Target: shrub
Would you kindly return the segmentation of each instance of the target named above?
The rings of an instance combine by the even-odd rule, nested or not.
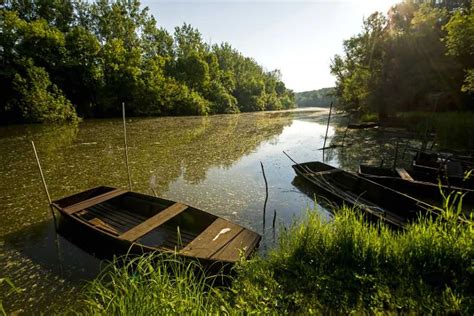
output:
[[[14,77],[13,84],[15,90],[18,95],[18,99],[12,102],[11,106],[16,109],[16,111],[20,113],[22,121],[27,122],[51,122],[76,121],[77,117],[76,113],[70,101],[65,97],[60,89],[50,81],[48,73],[42,68],[34,66],[31,60],[24,61],[25,73],[23,76],[17,73]]]

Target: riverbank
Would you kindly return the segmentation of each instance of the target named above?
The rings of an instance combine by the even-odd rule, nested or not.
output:
[[[196,264],[187,264],[174,257],[164,257],[144,256],[124,266],[112,265],[97,279],[88,286],[83,294],[84,312],[98,314],[215,313],[331,313],[373,313],[381,312],[410,313],[459,313],[472,314],[474,310],[474,272],[472,260],[474,253],[472,221],[467,225],[460,225],[454,218],[455,208],[446,209],[443,219],[424,218],[409,226],[404,231],[394,232],[382,224],[369,224],[359,215],[348,209],[340,209],[330,223],[317,211],[310,211],[301,219],[282,231],[277,246],[266,256],[257,256],[251,260],[242,262],[238,265],[230,287],[213,286],[212,278],[205,278],[192,272],[196,269]]]

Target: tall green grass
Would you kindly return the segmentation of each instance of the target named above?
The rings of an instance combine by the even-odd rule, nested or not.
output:
[[[119,258],[110,263],[97,279],[86,288],[84,299],[86,314],[137,315],[176,314],[206,314],[215,313],[220,310],[219,299],[221,293],[218,287],[214,285],[215,281],[221,278],[219,274],[207,276],[201,265],[194,261],[188,262],[173,254],[153,253],[133,258]]]
[[[223,312],[232,314],[289,313],[376,313],[380,312],[425,313],[474,313],[474,228],[471,220],[462,225],[457,219],[458,210],[450,203],[441,218],[422,218],[401,231],[394,231],[382,224],[370,224],[350,209],[344,208],[337,212],[333,221],[328,222],[315,211],[308,211],[306,215],[281,233],[277,247],[264,257],[258,256],[248,261],[244,260],[236,265],[231,285],[226,288],[215,286],[205,274],[192,272],[201,268],[194,263],[189,264],[175,258],[144,256],[136,259],[124,266],[111,265],[101,277],[89,285],[85,295],[86,312],[100,314],[167,314],[171,313],[212,314]]]

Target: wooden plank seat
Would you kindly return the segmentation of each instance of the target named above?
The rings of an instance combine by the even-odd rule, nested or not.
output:
[[[260,239],[258,234],[252,231],[244,229],[224,247],[212,255],[211,260],[228,261],[234,261],[239,259],[241,255],[244,257],[248,257],[255,248]]]
[[[120,235],[119,238],[127,241],[133,242],[151,231],[182,212],[188,208],[188,206],[180,203],[175,203],[167,208],[161,211],[152,217],[148,218],[148,219],[127,231]]]
[[[407,169],[401,168],[395,168],[398,174],[402,179],[410,181],[414,181],[414,180],[406,170]]]
[[[322,175],[338,173],[342,172],[344,170],[338,169],[332,169],[330,170],[329,170],[314,172],[315,171],[307,172],[313,175]]]
[[[105,193],[86,200],[80,202],[64,208],[63,209],[65,212],[71,215],[79,211],[83,210],[87,208],[106,201],[116,197],[124,194],[128,192],[128,191],[120,189],[115,189],[113,190]]]
[[[232,240],[244,230],[244,228],[221,218],[218,218],[210,225],[198,236],[185,247],[181,251],[180,253],[185,255],[202,258],[209,259],[216,253],[229,245]]]

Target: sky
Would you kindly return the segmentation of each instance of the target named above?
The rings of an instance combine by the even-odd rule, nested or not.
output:
[[[226,42],[246,56],[253,58],[268,71],[276,69],[281,71],[283,80],[287,87],[297,92],[305,91],[334,86],[336,80],[330,73],[329,65],[335,54],[341,54],[343,50],[342,41],[360,32],[363,19],[376,10],[385,13],[397,0],[330,0],[308,1],[275,1],[263,0],[257,1],[229,0],[213,1],[191,0],[186,1],[154,0],[142,0],[142,5],[148,7],[157,20],[158,25],[173,33],[175,27],[187,23],[198,29],[202,35],[204,41],[212,44]]]

